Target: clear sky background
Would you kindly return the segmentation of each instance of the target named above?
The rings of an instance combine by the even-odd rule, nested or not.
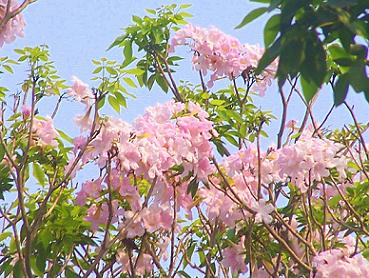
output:
[[[263,27],[269,16],[262,17],[255,22],[238,31],[233,28],[242,20],[244,15],[257,6],[257,5],[248,1],[230,0],[225,1],[219,0],[156,1],[132,0],[40,0],[28,7],[24,13],[27,24],[24,38],[19,39],[0,50],[1,56],[7,55],[13,57],[12,49],[43,44],[48,44],[50,48],[51,58],[55,63],[61,77],[69,81],[73,74],[88,83],[93,69],[91,61],[94,58],[106,57],[120,61],[122,56],[119,48],[106,52],[107,48],[124,27],[130,24],[132,14],[145,15],[144,8],[155,8],[167,3],[191,3],[192,7],[188,11],[195,16],[189,20],[195,24],[203,26],[215,26],[227,33],[235,36],[242,42],[263,44]],[[172,95],[161,92],[159,88],[155,88],[150,92],[142,88],[135,91],[137,99],[129,102],[128,110],[122,110],[120,117],[125,120],[130,121],[143,112],[145,107],[169,99]],[[63,111],[55,118],[57,127],[69,131],[77,132],[77,129],[73,128],[73,114],[83,113],[82,106],[68,102],[63,105]],[[268,90],[266,97],[261,98],[256,96],[255,101],[261,108],[273,111],[276,116],[280,116],[281,110],[280,100],[275,85]],[[333,97],[330,91],[322,91],[314,110],[318,121],[323,119],[332,104]],[[351,92],[348,99],[351,104],[355,104],[355,109],[360,120],[365,121],[369,113],[369,106],[362,95]],[[328,123],[331,127],[335,126],[342,127],[344,123],[352,122],[345,108],[341,107],[334,111],[332,118]],[[175,75],[176,79],[197,81],[197,74],[193,72],[190,64],[187,60]],[[289,109],[289,119],[301,120],[304,112],[304,108],[299,99],[295,98]],[[8,78],[0,81],[6,86],[16,89],[16,85],[25,76],[18,72],[13,78]],[[50,114],[53,106],[40,108],[42,114]],[[276,122],[269,128],[270,132],[275,134],[280,123]],[[264,146],[276,141],[275,136],[264,142]],[[182,51],[185,56],[190,60],[190,52]],[[119,116],[114,112],[108,110],[107,112]]]

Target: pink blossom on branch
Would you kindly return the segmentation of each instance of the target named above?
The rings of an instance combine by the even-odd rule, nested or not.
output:
[[[277,151],[278,155],[278,159],[274,162],[278,165],[280,176],[285,178],[287,177],[291,178],[291,182],[297,186],[302,192],[306,192],[308,186],[312,186],[314,181],[318,182],[330,175],[330,169],[336,168],[341,178],[345,177],[345,170],[348,158],[338,152],[343,149],[343,146],[326,139],[306,137],[304,134],[297,143],[283,147]]]
[[[93,98],[93,95],[91,90],[88,85],[75,76],[72,76],[72,79],[73,83],[70,89],[68,90],[68,94],[76,100],[85,104],[89,107],[90,102]]]
[[[236,245],[231,246],[224,249],[223,254],[223,258],[222,262],[224,266],[224,267],[228,268],[229,267],[231,269],[232,273],[246,273],[247,271],[247,267],[245,261],[245,248],[243,245],[244,238],[241,238],[240,242]]]
[[[271,223],[273,218],[272,217],[270,214],[274,211],[274,206],[270,204],[266,204],[266,200],[263,199],[259,199],[261,200],[255,202],[253,206],[251,207],[255,212],[255,220],[258,224],[258,222],[263,222],[267,224],[269,224]]]
[[[0,31],[0,47],[2,47],[5,43],[9,43],[13,42],[16,38],[17,37],[23,37],[24,35],[24,31],[25,23],[24,18],[22,14],[18,14],[7,22]],[[7,5],[7,4],[11,5],[9,7],[9,12],[12,12],[17,9],[19,5],[18,4],[16,0],[0,0],[0,21],[2,21],[6,15]]]
[[[41,145],[47,145],[56,146],[57,144],[56,137],[57,139],[58,133],[54,127],[53,122],[51,118],[41,119],[37,119],[36,117],[33,121],[33,131],[36,135],[38,138]]]
[[[170,51],[174,51],[175,47],[179,45],[189,45],[194,52],[192,62],[195,69],[201,71],[205,76],[209,70],[211,72],[210,79],[207,83],[208,87],[212,87],[215,81],[220,78],[227,77],[231,80],[242,75],[244,78],[248,78],[248,74],[257,67],[259,61],[265,50],[257,45],[242,44],[235,38],[224,33],[215,27],[203,28],[196,26],[190,24],[176,32],[171,41]],[[256,81],[253,86],[253,90],[257,92],[261,95],[264,95],[267,87],[270,86],[275,74],[277,66],[277,62],[275,61],[265,69],[261,75],[256,77]]]
[[[369,262],[360,254],[351,257],[346,255],[342,250],[338,249],[330,249],[332,250],[323,251],[313,258],[313,265],[315,268],[315,275],[314,273],[309,277],[320,278],[325,278],[334,277],[338,278],[355,277],[369,277]]]
[[[96,164],[100,168],[105,168],[110,152],[116,153],[111,162],[112,167],[109,177],[104,179],[102,183],[88,182],[83,185],[81,190],[78,194],[77,201],[79,205],[91,205],[87,200],[94,200],[91,210],[87,219],[96,223],[103,222],[103,216],[107,217],[103,204],[98,212],[100,200],[104,200],[109,182],[112,189],[124,200],[125,210],[123,224],[127,226],[127,237],[133,237],[141,235],[145,230],[151,233],[158,230],[166,231],[171,229],[173,218],[171,209],[174,196],[173,181],[170,177],[174,172],[177,182],[190,174],[196,176],[200,180],[207,180],[208,176],[214,172],[214,167],[210,161],[212,156],[211,135],[213,128],[212,123],[207,119],[208,115],[201,107],[192,103],[184,104],[171,101],[147,109],[143,116],[137,118],[133,126],[121,120],[106,117],[101,119],[99,132],[86,149],[81,160],[83,164],[91,162]],[[192,206],[192,196],[187,192],[188,180],[176,186],[176,200],[178,210],[182,208],[189,214]],[[138,188],[132,179],[133,175],[137,179],[143,179],[151,182],[156,179],[155,189],[152,193],[153,204],[150,203],[143,209],[144,197],[139,194]],[[76,156],[85,143],[83,135],[75,138],[73,151]],[[183,171],[179,174],[172,168],[180,165]],[[95,216],[99,211],[99,217]]]

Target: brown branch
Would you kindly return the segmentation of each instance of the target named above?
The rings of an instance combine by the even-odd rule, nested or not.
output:
[[[9,21],[10,20],[19,14],[30,4],[37,1],[38,0],[25,0],[22,4],[18,6],[18,8],[12,11],[10,11],[10,4],[12,0],[8,0],[7,3],[5,14],[5,16],[1,19],[0,24],[0,32],[2,32],[6,25]]]
[[[356,128],[358,132],[360,139],[361,140],[359,140],[365,152],[365,154],[368,161],[369,159],[369,154],[367,148],[365,144],[365,141],[362,134],[361,129],[359,125],[355,115],[352,108],[348,105],[346,101],[344,101],[344,104],[349,111],[354,122]]]

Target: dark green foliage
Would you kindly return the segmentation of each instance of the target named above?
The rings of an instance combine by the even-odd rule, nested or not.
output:
[[[288,77],[301,76],[301,83],[306,100],[310,101],[322,85],[328,83],[332,86],[334,93],[334,101],[337,106],[345,100],[349,87],[358,93],[363,92],[369,103],[369,78],[367,73],[369,62],[367,58],[369,34],[369,1],[365,0],[269,0],[263,1],[254,0],[252,1],[270,5],[267,7],[259,8],[249,13],[237,28],[242,27],[267,11],[272,14],[264,28],[264,40],[266,51],[260,62],[257,71],[261,71],[279,56],[279,63],[277,76],[282,85]]]

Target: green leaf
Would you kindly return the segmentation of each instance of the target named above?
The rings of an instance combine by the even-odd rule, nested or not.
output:
[[[177,272],[178,274],[186,278],[190,278],[192,277],[183,270],[181,270]]]
[[[190,7],[193,5],[191,4],[181,4],[180,7],[181,9],[185,9]]]
[[[24,55],[25,54],[25,50],[21,49],[14,49],[14,50],[17,54]]]
[[[110,95],[109,97],[108,95],[108,101],[112,108],[118,113],[120,113],[120,106],[118,100],[114,97]]]
[[[165,93],[167,93],[169,88],[168,85],[164,79],[160,74],[157,74],[156,77],[156,81],[157,83]]]
[[[124,35],[122,35],[116,38],[113,43],[109,46],[107,50],[109,50],[114,47],[119,45],[129,36],[126,34]]]
[[[70,267],[67,267],[65,271],[65,277],[68,278],[76,278],[81,277],[75,273]]]
[[[294,75],[299,71],[301,65],[305,59],[305,37],[303,31],[297,28],[289,30],[283,37],[282,42],[282,49],[280,55],[280,59],[278,69],[278,74],[283,75],[291,74]]]
[[[156,11],[152,9],[145,9],[145,10],[147,13],[155,15],[156,13]]]
[[[156,78],[155,74],[152,74],[149,78],[147,82],[147,86],[149,90],[151,90],[155,80],[156,80]]]
[[[357,92],[363,92],[361,91],[369,92],[369,80],[367,76],[366,65],[362,63],[358,62],[356,62],[353,66],[352,65],[347,73],[347,76],[353,89]]]
[[[243,19],[241,23],[234,28],[238,29],[243,27],[247,24],[251,22],[265,13],[268,9],[269,8],[263,7],[259,8],[258,8],[254,10],[253,10],[246,15]]]
[[[339,77],[339,79],[335,82],[334,87],[334,102],[335,106],[338,106],[343,103],[347,95],[349,87],[349,84],[347,79],[345,75],[343,75]]]
[[[106,67],[107,72],[111,74],[112,76],[116,76],[118,73],[114,68],[110,67]]]
[[[0,166],[0,199],[4,200],[4,192],[6,192],[10,190],[13,187],[12,180],[13,182],[12,178],[9,177],[9,169],[4,166]]]
[[[306,101],[309,102],[314,96],[317,92],[318,91],[318,87],[313,83],[315,82],[310,82],[306,80],[302,75],[300,78],[300,82],[303,90],[303,94]]]
[[[21,278],[23,277],[21,264],[19,260],[15,263],[13,270],[13,277],[16,278]]]
[[[98,66],[98,68],[97,66],[93,72],[91,73],[96,74],[100,72],[101,72],[101,71],[103,67],[102,66]]]
[[[58,132],[62,139],[63,139],[72,144],[73,144],[73,139],[68,135],[66,133],[59,129],[57,129]]]
[[[36,259],[36,265],[38,269],[41,273],[44,273],[46,266],[46,259],[47,261],[46,251],[41,244],[39,244],[38,253]]]
[[[3,145],[0,145],[0,161],[2,161],[5,155],[5,149]]]
[[[280,18],[280,14],[275,14],[277,15],[274,15],[269,19],[265,25],[264,30],[264,41],[265,47],[269,47],[272,44],[276,37],[279,32]]]
[[[118,101],[119,105],[123,106],[123,107],[127,108],[126,98],[119,92],[115,92],[114,94],[117,101]]]
[[[128,77],[124,77],[123,79],[127,85],[128,85],[133,88],[137,88],[137,86],[134,81],[130,78]]]
[[[301,73],[307,81],[314,82],[316,87],[320,87],[324,80],[327,73],[326,53],[322,44],[318,37],[314,34],[306,41],[305,52],[305,59],[301,67]]]
[[[46,183],[45,173],[44,172],[40,165],[38,163],[34,162],[33,165],[33,175],[39,183],[41,185],[45,185]]]
[[[7,231],[9,232],[4,232],[0,234],[0,242],[1,242],[5,239],[12,236],[12,232]]]
[[[132,48],[132,41],[129,41],[125,46],[123,52],[125,59],[126,60],[130,61],[132,58],[132,53],[133,55]]]
[[[194,177],[189,184],[187,188],[187,194],[191,193],[191,196],[194,198],[196,194],[198,189],[199,183],[197,179],[197,177]]]
[[[206,257],[203,251],[201,250],[198,251],[198,252],[200,263],[200,267],[205,266],[206,264]]]
[[[229,142],[233,145],[237,147],[239,147],[239,143],[237,141],[234,137],[227,134],[226,135],[225,133],[224,138],[226,138],[228,142]]]
[[[357,0],[329,0],[327,1],[328,5],[329,5],[333,7],[337,7],[342,8],[352,6],[357,4]]]
[[[187,12],[180,12],[178,15],[182,16],[184,18],[189,18],[193,17],[193,15]]]
[[[3,68],[10,73],[14,73],[13,69],[8,65],[3,65]]]
[[[124,71],[125,73],[135,75],[142,75],[144,72],[145,71],[139,68],[132,68],[134,69],[129,69]]]
[[[214,99],[209,102],[211,105],[218,106],[222,106],[225,102],[225,100],[218,99]]]
[[[98,101],[97,106],[97,108],[100,109],[105,105],[105,101],[106,99],[107,98],[103,97]]]
[[[281,46],[281,38],[279,37],[274,43],[272,46],[266,49],[263,55],[259,61],[258,66],[255,71],[256,74],[261,74],[262,71],[277,58],[280,52]]]

